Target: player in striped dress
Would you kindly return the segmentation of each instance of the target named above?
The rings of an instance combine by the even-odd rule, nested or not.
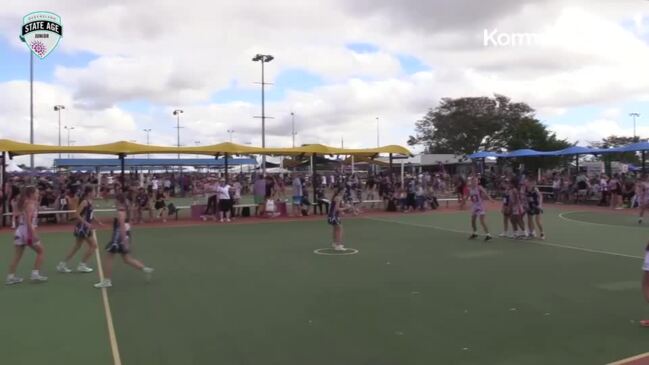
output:
[[[115,198],[116,202],[117,215],[114,219],[113,224],[113,232],[110,241],[106,247],[108,253],[105,257],[103,262],[104,276],[100,282],[94,285],[97,288],[107,288],[112,287],[112,275],[113,259],[116,254],[120,254],[125,263],[145,273],[148,281],[154,269],[146,266],[140,261],[132,257],[130,253],[131,252],[132,238],[129,221],[129,210],[128,201],[123,193],[118,193]]]
[[[39,273],[44,259],[44,249],[36,231],[37,225],[38,213],[37,209],[38,203],[38,190],[33,186],[29,186],[24,188],[18,199],[16,204],[17,222],[17,226],[14,237],[14,241],[15,247],[14,256],[11,262],[8,275],[6,279],[6,285],[15,285],[23,282],[22,278],[16,276],[17,267],[25,251],[25,247],[29,247],[36,252],[36,258],[31,275],[32,282],[44,282],[49,279]]]
[[[523,218],[525,211],[523,204],[524,202],[522,197],[520,184],[518,178],[519,177],[513,177],[510,183],[510,188],[508,193],[509,199],[509,203],[511,206],[511,217],[512,227],[514,234],[514,238],[525,238],[525,228]]]
[[[645,249],[645,254],[644,261],[642,269],[643,270],[642,289],[645,300],[649,303],[649,242]],[[640,325],[644,327],[649,327],[649,320],[641,320]]]
[[[59,262],[57,266],[57,271],[61,273],[70,273],[72,271],[67,264],[81,248],[85,241],[87,245],[87,249],[77,267],[77,272],[84,273],[89,273],[94,272],[92,268],[88,266],[88,262],[92,257],[97,248],[96,236],[92,225],[93,221],[97,222],[99,225],[103,225],[100,221],[95,218],[94,213],[93,201],[94,197],[94,189],[90,186],[86,186],[83,192],[81,200],[76,212],[77,223],[75,226],[73,233],[76,239],[75,243],[63,261]]]
[[[501,211],[503,219],[503,231],[500,235],[500,237],[504,237],[513,238],[513,234],[509,232],[509,224],[511,220],[512,208],[509,195],[510,183],[508,179],[505,179],[502,184],[503,195],[502,198],[502,206]]]
[[[545,239],[543,228],[541,221],[541,216],[543,212],[542,207],[542,195],[538,189],[534,178],[530,176],[527,181],[527,184],[525,188],[525,195],[527,200],[526,209],[528,224],[527,238],[535,238],[535,226],[538,228],[541,240]]]
[[[484,188],[478,184],[478,179],[474,177],[471,177],[469,183],[469,199],[472,204],[471,225],[473,231],[469,239],[473,239],[478,238],[476,221],[479,216],[480,220],[480,223],[486,235],[484,240],[487,241],[493,239],[486,224],[485,219],[486,210],[484,204],[484,200],[492,201],[488,194]]]

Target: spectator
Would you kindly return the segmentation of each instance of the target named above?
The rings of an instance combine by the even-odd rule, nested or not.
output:
[[[292,183],[293,199],[293,204],[292,215],[296,216],[301,215],[300,210],[301,212],[301,208],[303,201],[303,184],[300,176],[296,174],[294,178]]]
[[[222,224],[224,221],[224,217],[227,222],[231,221],[230,217],[232,206],[232,202],[230,194],[230,185],[226,183],[225,179],[221,179],[220,185],[217,189],[217,193],[219,209],[219,220]]]
[[[253,187],[254,193],[254,202],[257,206],[256,211],[257,215],[262,215],[264,209],[266,189],[266,180],[260,175],[258,175]]]

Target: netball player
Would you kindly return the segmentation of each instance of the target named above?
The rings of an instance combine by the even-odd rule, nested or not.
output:
[[[476,221],[479,216],[480,220],[480,223],[486,235],[484,241],[488,241],[492,239],[485,221],[486,210],[484,206],[484,199],[491,201],[491,199],[485,189],[478,184],[478,179],[472,176],[469,180],[469,199],[472,204],[472,210],[471,219],[472,233],[469,239],[473,239],[478,238]]]
[[[642,225],[645,210],[649,208],[649,183],[646,174],[642,174],[642,180],[636,183],[636,199],[638,203],[639,209],[639,214],[638,223]]]
[[[340,195],[346,189],[342,188],[337,188],[331,199],[331,204],[329,208],[327,220],[328,224],[332,226],[333,230],[333,241],[332,246],[335,251],[345,251],[343,243],[343,229],[341,215],[348,210],[352,209],[352,205],[345,206]]]
[[[83,255],[81,261],[77,267],[77,272],[84,273],[90,273],[94,271],[87,264],[98,247],[95,239],[94,230],[92,224],[95,220],[98,224],[103,225],[94,216],[94,209],[93,205],[94,193],[92,186],[86,186],[83,192],[80,203],[75,213],[77,221],[73,233],[76,238],[76,242],[63,261],[59,262],[57,266],[57,271],[61,273],[69,273],[73,271],[67,265],[68,263],[80,249],[85,242],[87,245],[87,249]]]
[[[15,250],[13,259],[11,262],[8,275],[6,281],[7,286],[21,283],[24,280],[15,274],[26,247],[30,248],[36,252],[36,258],[31,275],[32,282],[44,282],[49,279],[39,273],[44,259],[44,250],[39,237],[36,231],[37,225],[38,213],[37,209],[38,203],[38,191],[34,186],[29,186],[24,188],[16,203],[17,223],[17,227],[14,238]]]
[[[105,256],[103,264],[105,278],[100,282],[94,285],[97,288],[107,288],[112,287],[112,268],[114,256],[119,253],[125,263],[135,268],[144,272],[148,280],[155,269],[147,267],[141,262],[130,255],[131,245],[131,236],[129,220],[129,212],[128,201],[123,193],[116,194],[116,203],[117,215],[114,219],[113,224],[113,231],[111,241],[106,247],[108,254]]]
[[[525,238],[525,228],[524,224],[523,217],[525,211],[524,209],[523,202],[520,185],[518,177],[512,177],[510,183],[510,187],[508,195],[509,197],[508,201],[511,206],[511,219],[512,227],[514,234],[514,238]]]
[[[541,216],[543,212],[542,207],[542,195],[538,189],[535,179],[532,177],[528,177],[527,184],[525,189],[526,193],[525,195],[527,200],[526,209],[528,225],[527,238],[535,238],[535,224],[538,229],[541,241],[545,239],[543,228],[541,221]]]
[[[501,211],[503,218],[503,232],[499,235],[503,237],[514,238],[513,233],[509,233],[509,225],[511,218],[512,211],[512,207],[510,203],[509,194],[510,185],[509,180],[504,180],[502,186],[503,193],[502,202],[502,206]]]
[[[649,303],[649,242],[645,249],[645,254],[644,263],[642,268],[643,270],[642,289],[645,300]],[[641,326],[645,327],[649,327],[649,320],[641,320],[640,322]]]

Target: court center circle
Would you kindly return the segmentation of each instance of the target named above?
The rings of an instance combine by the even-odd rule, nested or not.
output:
[[[313,251],[313,252],[318,255],[333,256],[337,256],[354,255],[360,252],[359,251],[359,250],[351,248],[347,248],[346,247],[344,251],[336,251],[335,249],[331,248],[320,248]]]

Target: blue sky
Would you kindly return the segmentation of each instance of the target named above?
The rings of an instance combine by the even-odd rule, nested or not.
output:
[[[267,88],[266,95],[267,101],[271,102],[284,100],[288,90],[303,91],[310,91],[316,88],[327,84],[325,80],[317,74],[298,68],[290,68],[280,72],[274,80],[270,80],[273,84]],[[79,52],[72,54],[59,51],[52,52],[45,60],[34,59],[35,80],[51,83],[56,83],[55,72],[57,66],[64,66],[70,68],[81,68],[85,67],[98,56],[88,52]],[[3,65],[0,71],[0,82],[16,80],[29,80],[29,54],[26,47],[16,47],[19,41],[12,45],[5,39],[0,39],[0,53]],[[257,103],[260,98],[260,91],[247,85],[241,85],[240,80],[233,79],[228,88],[214,92],[209,101],[213,103],[225,103],[239,101]],[[399,61],[405,75],[431,70],[423,62],[414,56],[403,54],[394,55]],[[149,111],[156,106],[145,99],[138,99],[133,101],[121,102],[118,105],[130,111],[141,112]],[[374,53],[379,52],[380,48],[370,43],[349,43],[345,47],[357,53]]]

